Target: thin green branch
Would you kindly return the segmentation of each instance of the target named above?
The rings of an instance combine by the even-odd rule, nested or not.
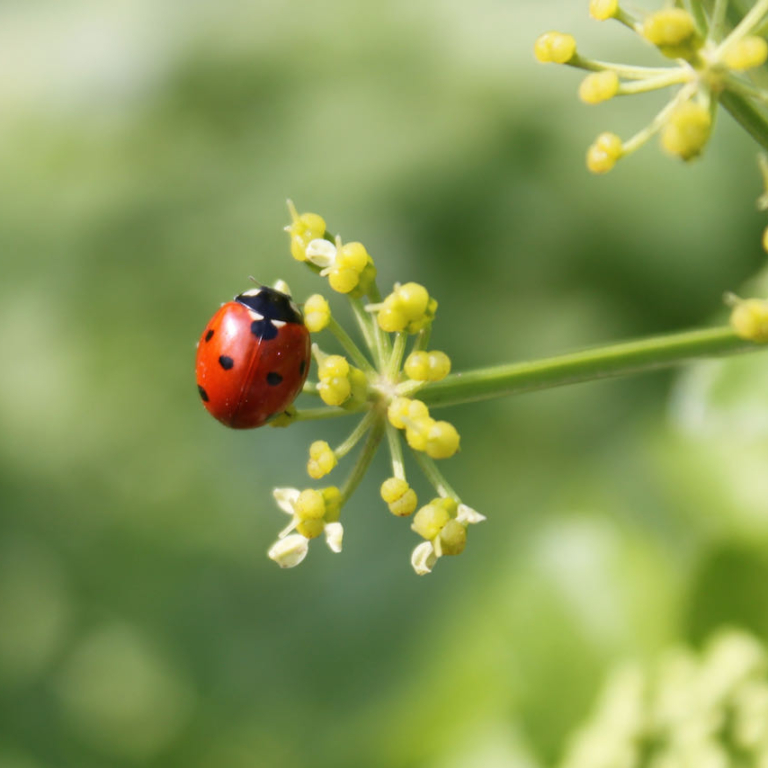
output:
[[[434,461],[421,451],[414,451],[413,454],[425,476],[435,489],[440,497],[452,498],[460,503],[460,498],[446,480],[436,465]]]
[[[764,149],[768,150],[768,121],[745,97],[731,90],[725,90],[719,95],[719,100],[722,105],[732,116]]]
[[[387,374],[390,379],[394,380],[400,369],[407,341],[408,335],[404,330],[395,334],[395,338],[392,352],[387,367]]]
[[[329,322],[328,328],[333,334],[347,353],[352,359],[358,367],[367,372],[373,372],[374,368],[352,339],[332,315]]]
[[[365,410],[365,405],[358,408],[341,408],[329,406],[297,410],[290,421],[309,421],[329,419],[344,416],[353,415]]]
[[[386,432],[391,458],[393,472],[393,476],[402,480],[406,479],[404,464],[404,459],[401,440],[399,432],[388,420],[386,423]]]
[[[431,406],[446,406],[555,387],[591,380],[614,377],[673,366],[693,359],[759,350],[764,347],[738,338],[729,326],[710,329],[685,332],[612,345],[541,360],[503,365],[462,373],[452,374],[442,381],[431,384],[421,391],[420,399]]]
[[[645,79],[651,77],[669,74],[680,71],[681,67],[657,67],[635,66],[597,60],[583,58],[577,52],[567,63],[567,65],[578,69],[597,72],[604,71],[613,71],[622,78],[629,79]]]
[[[383,420],[379,420],[372,428],[369,433],[368,438],[350,474],[340,490],[342,504],[346,503],[357,487],[365,474],[373,459],[384,432],[384,425]]]
[[[728,6],[728,0],[714,0],[714,5],[710,22],[709,35],[710,39],[719,40],[724,37],[727,14]]]
[[[747,12],[739,23],[735,28],[719,45],[714,54],[715,59],[719,58],[726,49],[751,33],[755,27],[759,25],[768,11],[768,0],[757,0],[754,6]]]
[[[377,415],[372,409],[363,417],[349,436],[333,451],[337,458],[342,458],[352,450],[362,438],[370,428]]]

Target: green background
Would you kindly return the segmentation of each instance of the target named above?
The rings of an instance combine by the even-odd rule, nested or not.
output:
[[[0,4],[0,350],[0,767],[213,766],[442,768],[551,765],[588,710],[610,664],[626,657],[649,657],[676,640],[697,643],[717,626],[734,622],[768,638],[768,361],[761,356],[444,410],[462,434],[462,452],[442,466],[456,490],[489,521],[472,529],[466,553],[418,579],[408,563],[416,537],[377,497],[388,468],[382,454],[344,512],[345,550],[338,557],[316,542],[302,567],[282,572],[264,554],[285,520],[270,498],[273,485],[308,486],[304,465],[311,440],[340,441],[354,422],[341,420],[241,433],[226,430],[203,411],[194,388],[195,342],[214,309],[250,284],[284,278],[300,301],[323,285],[288,256],[286,198],[325,217],[331,230],[364,242],[376,261],[384,291],[396,281],[422,281],[440,303],[432,341],[460,370],[716,322],[724,290],[738,290],[763,266],[755,146],[723,115],[704,161],[685,166],[648,147],[599,179],[584,170],[584,150],[601,129],[629,135],[649,121],[664,98],[653,94],[588,109],[575,98],[578,74],[533,62],[534,37],[552,27],[573,31],[583,51],[632,62],[657,60],[624,29],[589,21],[585,2],[393,0],[387,3],[140,0],[50,2],[21,0]]]

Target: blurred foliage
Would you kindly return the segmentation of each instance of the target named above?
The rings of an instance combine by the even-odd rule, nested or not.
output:
[[[319,547],[297,571],[280,572],[264,555],[282,518],[270,499],[271,486],[299,484],[311,439],[338,439],[345,424],[318,424],[241,434],[224,430],[199,407],[192,372],[195,340],[214,308],[247,286],[247,277],[286,279],[301,300],[318,286],[287,254],[285,197],[321,214],[348,239],[361,239],[378,262],[383,289],[396,280],[419,280],[441,301],[433,344],[449,352],[457,370],[710,322],[725,289],[737,290],[763,263],[752,143],[724,119],[704,162],[685,168],[648,149],[604,179],[587,177],[583,152],[601,126],[620,132],[638,121],[630,107],[591,111],[572,98],[577,81],[536,67],[529,50],[537,33],[557,25],[588,39],[606,34],[579,3],[561,2],[307,2],[11,0],[0,5],[0,168],[0,321],[5,361],[0,390],[0,768],[151,766],[389,767],[542,766],[555,762],[569,732],[585,718],[610,662],[628,656],[647,657],[674,641],[698,641],[724,622],[741,624],[766,640],[768,549],[766,362],[761,356],[624,381],[598,383],[451,410],[464,447],[449,471],[459,493],[489,518],[463,557],[418,580],[408,565],[413,536],[377,499],[384,463],[366,479],[347,511],[344,554],[333,558]]]

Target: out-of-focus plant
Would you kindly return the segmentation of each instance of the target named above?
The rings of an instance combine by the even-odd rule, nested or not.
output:
[[[741,766],[758,768],[768,765],[768,658],[762,645],[751,635],[732,629],[715,634],[700,655],[685,647],[669,651],[654,668],[645,668],[638,664],[622,666],[611,673],[590,721],[576,733],[561,764],[561,768],[722,768]]]

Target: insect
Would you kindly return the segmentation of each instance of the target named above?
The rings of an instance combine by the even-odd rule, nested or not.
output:
[[[196,365],[198,391],[205,407],[217,420],[232,428],[243,429],[259,427],[286,409],[299,394],[308,374],[310,362],[310,337],[299,309],[289,296],[269,287],[260,287],[243,293],[221,306],[208,323],[198,343]]]

